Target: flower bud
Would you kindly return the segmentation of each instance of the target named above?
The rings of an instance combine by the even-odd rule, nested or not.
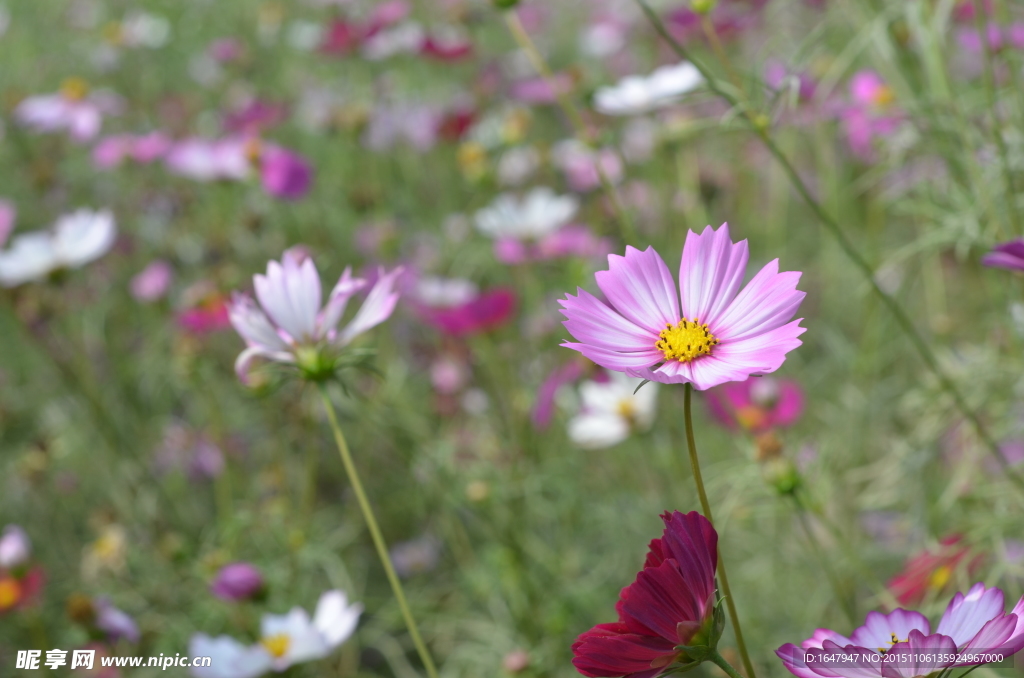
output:
[[[258,569],[253,565],[243,562],[227,564],[219,572],[209,587],[212,594],[224,600],[235,601],[258,598],[264,593],[264,581]]]
[[[692,0],[692,9],[696,14],[705,15],[711,12],[717,4],[717,0]]]

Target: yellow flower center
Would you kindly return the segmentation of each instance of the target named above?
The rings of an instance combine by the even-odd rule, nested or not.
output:
[[[891,638],[889,647],[883,647],[877,648],[883,655],[893,646],[898,643],[905,642],[909,642],[909,636],[908,639],[900,640],[897,635],[893,632],[891,632]]]
[[[0,579],[0,611],[6,610],[17,604],[21,596],[21,587],[16,579],[10,578]]]
[[[691,321],[683,318],[675,325],[667,324],[665,329],[661,331],[655,347],[663,352],[666,360],[675,360],[685,363],[704,355],[709,355],[713,346],[717,345],[719,341],[710,331],[706,323],[702,324],[697,318]]]
[[[928,584],[932,589],[939,590],[943,589],[949,581],[952,575],[950,567],[943,565],[938,568],[931,573]]]
[[[278,634],[261,639],[261,644],[273,657],[278,658],[282,657],[288,650],[290,643],[290,637],[285,634]]]
[[[60,90],[61,95],[67,99],[74,101],[79,101],[85,98],[88,92],[88,85],[85,80],[76,77],[72,77],[64,80],[61,85]]]
[[[889,86],[883,85],[877,88],[872,95],[872,103],[881,108],[885,108],[895,100],[895,94]]]
[[[633,422],[636,415],[636,408],[632,398],[628,399],[623,399],[618,402],[616,408],[619,415],[625,419],[632,425]]]

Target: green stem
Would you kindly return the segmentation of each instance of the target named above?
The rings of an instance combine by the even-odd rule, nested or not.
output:
[[[1008,150],[1001,131],[997,108],[998,101],[993,64],[994,60],[993,51],[988,39],[985,9],[982,0],[974,0],[976,27],[982,44],[984,56],[984,80],[988,103],[989,114],[992,131],[999,153],[1004,180],[1006,187],[1012,229],[1012,233],[1016,235],[1020,233],[1020,222],[1016,199],[1016,193],[1010,165]]]
[[[550,68],[523,27],[515,9],[505,12],[505,20],[511,34],[519,47],[524,51],[535,70],[544,78],[555,94],[560,107],[568,119],[577,139],[589,147],[593,145],[581,114],[570,98],[560,91]],[[623,238],[627,243],[637,241],[637,231],[616,189],[607,176],[598,157],[594,165],[603,190],[608,197],[619,218]]]
[[[742,678],[744,677],[722,657],[716,650],[712,650],[712,651],[708,658],[711,661],[724,671],[730,678]]]
[[[712,525],[714,524],[711,508],[706,493],[701,472],[696,448],[691,414],[692,384],[686,382],[684,400],[684,414],[686,435],[690,461],[693,476],[704,515]],[[718,572],[722,591],[729,613],[738,648],[745,668],[750,678],[757,678],[747,650],[728,580],[725,564],[719,548],[718,559]]]
[[[401,584],[391,562],[387,547],[351,456],[348,446],[336,417],[335,410],[324,384],[317,384],[343,464],[348,475],[376,549],[417,651],[429,677],[438,678],[438,674],[429,651],[421,637],[409,607]]]
[[[798,519],[806,536],[809,549],[826,575],[847,618],[851,625],[856,626],[858,621],[854,605],[850,598],[842,589],[841,583],[817,540],[807,516],[807,511],[795,492],[790,494],[796,506]]]
[[[978,413],[969,406],[957,386],[943,368],[899,302],[881,288],[875,278],[873,269],[853,244],[837,221],[813,198],[791,162],[770,136],[767,117],[757,115],[719,85],[713,74],[701,63],[693,59],[686,49],[673,38],[657,15],[644,0],[636,0],[655,29],[679,57],[689,61],[701,72],[710,90],[731,105],[742,109],[749,125],[781,167],[794,188],[833,237],[845,255],[863,275],[873,292],[893,315],[926,366],[938,380],[941,387],[953,400],[956,407],[970,423],[989,452],[1000,464],[1005,475],[1020,489],[1024,490],[1024,478],[1013,468],[983,424]]]

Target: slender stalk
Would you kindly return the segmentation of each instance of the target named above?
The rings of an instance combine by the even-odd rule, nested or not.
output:
[[[385,542],[351,456],[348,446],[336,417],[335,410],[324,384],[318,384],[318,388],[344,467],[352,485],[376,549],[417,651],[429,677],[438,678],[437,671],[430,654],[420,634],[405,597],[403,589],[391,562]]]
[[[711,508],[706,494],[698,459],[693,429],[691,409],[692,389],[691,383],[685,383],[684,415],[687,443],[692,472],[703,512],[710,523],[714,524]],[[718,559],[718,572],[722,590],[729,613],[738,648],[745,668],[749,678],[757,678],[745,643],[729,584],[724,561],[719,548]]]
[[[715,650],[713,650],[707,659],[711,661],[724,671],[730,678],[743,678],[734,667],[733,667]]]
[[[644,0],[636,0],[655,29],[679,57],[688,60],[701,72],[710,90],[731,105],[743,110],[748,124],[782,168],[796,191],[835,240],[845,255],[863,275],[873,292],[894,316],[900,328],[908,338],[926,366],[937,379],[941,387],[952,399],[956,407],[970,423],[989,452],[1001,465],[1003,473],[1020,489],[1024,490],[1024,479],[1011,465],[983,424],[978,413],[969,406],[959,389],[940,363],[906,312],[895,298],[883,290],[876,281],[872,267],[854,245],[838,222],[812,196],[790,160],[781,150],[769,133],[769,119],[765,116],[756,114],[734,96],[721,87],[713,74],[700,62],[692,58],[688,51],[671,36],[658,16]]]
[[[560,91],[549,66],[540,53],[525,30],[515,10],[505,11],[505,22],[516,43],[524,52],[534,68],[548,83],[555,95],[560,107],[568,119],[577,139],[588,146],[592,145],[583,117],[570,98]],[[634,242],[638,239],[636,229],[616,189],[607,176],[598,157],[594,165],[602,187],[618,216],[623,238],[626,242]]]
[[[814,533],[805,508],[797,495],[794,492],[791,496],[796,506],[798,519],[806,536],[809,549],[825,573],[846,616],[851,625],[856,626],[858,621],[853,603],[850,598],[842,589],[841,583],[823,551]]]

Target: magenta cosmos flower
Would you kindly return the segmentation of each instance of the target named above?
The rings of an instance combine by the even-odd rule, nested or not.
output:
[[[713,417],[726,428],[733,429],[739,428],[757,434],[779,427],[789,426],[797,421],[803,412],[803,393],[798,383],[788,380],[777,380],[771,377],[765,377],[724,384],[708,392],[707,397],[709,408]]]
[[[991,252],[982,257],[981,262],[984,266],[1003,268],[1013,270],[1020,270],[1024,271],[1024,239],[1018,239],[996,245]]]
[[[333,373],[335,352],[349,343],[358,335],[385,321],[392,313],[399,297],[393,287],[402,270],[398,268],[388,273],[381,272],[362,306],[347,326],[339,331],[338,326],[349,300],[368,284],[366,280],[352,277],[350,267],[346,269],[328,297],[326,306],[321,309],[322,291],[320,277],[312,260],[296,247],[285,252],[281,263],[269,261],[266,275],[255,275],[253,281],[258,304],[247,295],[235,292],[229,307],[229,320],[248,345],[236,361],[236,372],[243,383],[247,382],[251,362],[258,357],[281,363],[296,364],[309,378],[320,379]]]
[[[934,633],[927,618],[918,612],[900,608],[888,614],[870,612],[864,624],[848,638],[828,629],[819,629],[799,647],[788,643],[775,651],[789,671],[800,678],[913,678],[927,675],[947,667],[988,663],[987,654],[1001,654],[1007,658],[1024,647],[1024,598],[1019,600],[1009,615],[1004,610],[1004,594],[999,588],[988,588],[977,582],[966,595],[957,593],[947,607]],[[885,661],[882,655],[906,654],[911,661]],[[956,661],[955,653],[978,655],[976,660]],[[856,662],[835,661],[837,655],[859,658]]]
[[[560,302],[566,328],[580,343],[563,343],[604,368],[663,383],[691,383],[699,390],[779,369],[787,353],[803,343],[796,338],[806,330],[798,325],[802,319],[790,321],[806,294],[795,289],[800,272],[778,272],[778,259],[766,264],[741,291],[748,255],[747,241],[732,243],[726,223],[716,231],[708,226],[701,235],[688,231],[682,255],[678,295],[668,267],[652,247],[642,252],[627,246],[625,256],[609,255],[609,270],[596,273],[596,282],[608,303],[581,289]]]
[[[604,677],[653,678],[690,660],[677,646],[714,645],[715,573],[717,565],[717,534],[709,521],[697,512],[662,514],[665,528],[662,538],[651,540],[644,567],[632,585],[622,589],[617,607],[619,622],[600,624],[580,635],[572,647],[574,655],[573,664],[580,673],[591,678]]]

